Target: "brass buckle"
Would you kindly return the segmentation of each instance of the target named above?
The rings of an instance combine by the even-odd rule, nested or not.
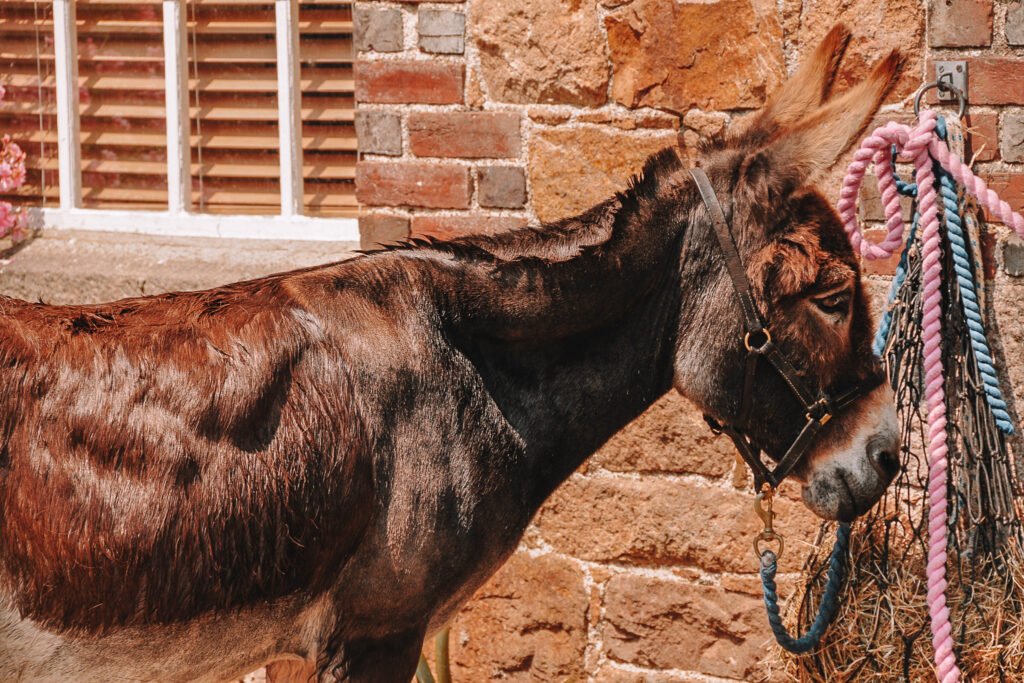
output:
[[[768,328],[764,326],[759,333],[746,332],[744,336],[744,343],[745,349],[749,352],[760,351],[764,349],[772,342],[771,334]],[[764,342],[757,347],[753,347],[751,343],[751,334],[764,334]]]
[[[774,489],[766,482],[756,497],[754,504],[754,510],[765,526],[755,538],[753,544],[757,557],[761,559],[766,549],[762,550],[762,544],[771,543],[778,543],[778,549],[775,553],[776,559],[781,558],[784,550],[784,538],[773,529],[774,516],[773,507]]]
[[[831,419],[833,415],[829,408],[828,400],[822,398],[812,405],[806,414],[807,421],[816,421],[822,426],[828,423]],[[812,413],[812,411],[820,405],[824,411],[820,418],[815,417]]]

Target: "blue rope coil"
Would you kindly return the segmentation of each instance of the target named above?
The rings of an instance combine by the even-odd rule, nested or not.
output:
[[[906,278],[908,267],[909,254],[911,247],[914,243],[919,224],[919,213],[915,210],[907,241],[904,245],[899,261],[896,268],[888,296],[886,309],[882,316],[873,344],[873,351],[876,356],[881,356],[887,343],[892,319],[892,305]],[[916,184],[913,189],[916,196]]]
[[[920,216],[915,203],[912,222],[908,237],[905,243],[892,281],[887,300],[887,304],[874,339],[873,350],[876,356],[881,356],[888,340],[892,316],[892,305],[906,277],[909,254],[911,248],[915,241]],[[910,183],[903,181],[895,170],[897,155],[896,147],[892,146],[892,164],[894,168],[893,175],[897,190],[901,195],[916,198],[918,191],[916,183]]]
[[[944,220],[950,244],[954,270],[956,275],[971,345],[982,381],[985,395],[997,427],[1006,434],[1014,434],[1014,428],[1001,392],[986,334],[977,295],[975,280],[968,248],[965,241],[956,185],[952,176],[936,164],[940,193],[944,208]],[[947,138],[946,122],[942,116],[937,119],[936,132],[943,141]]]
[[[761,557],[761,567],[760,572],[768,621],[777,641],[781,647],[794,654],[803,654],[816,647],[834,618],[839,608],[839,596],[845,576],[845,563],[848,550],[851,528],[849,524],[840,524],[837,529],[836,538],[830,557],[826,584],[816,617],[807,632],[798,638],[793,638],[786,630],[780,612],[775,576],[777,571],[777,556],[770,550],[765,550]]]

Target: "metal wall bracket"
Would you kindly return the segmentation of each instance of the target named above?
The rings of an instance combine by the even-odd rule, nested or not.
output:
[[[957,89],[966,98],[968,90],[968,66],[966,61],[939,61],[935,63],[935,80],[940,84],[947,84]],[[940,87],[937,91],[938,100],[942,102],[957,101],[958,97],[954,92]]]

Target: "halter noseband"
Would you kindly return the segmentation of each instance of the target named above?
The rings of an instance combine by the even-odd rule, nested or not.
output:
[[[774,490],[805,456],[821,428],[836,414],[849,406],[863,393],[863,386],[857,385],[833,397],[823,390],[812,392],[803,382],[792,364],[773,342],[770,330],[759,314],[751,294],[749,282],[724,213],[709,179],[702,169],[696,168],[690,170],[709,215],[743,313],[745,333],[742,341],[747,352],[740,410],[734,425],[721,424],[706,414],[705,419],[714,432],[726,434],[732,439],[741,455],[753,472],[756,490],[761,490],[766,483]],[[800,432],[773,469],[769,469],[761,459],[761,452],[742,431],[747,424],[753,398],[754,375],[760,358],[767,360],[783,379],[805,409],[806,422]]]

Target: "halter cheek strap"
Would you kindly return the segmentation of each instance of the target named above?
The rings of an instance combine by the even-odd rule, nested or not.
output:
[[[756,489],[760,490],[765,483],[775,489],[804,458],[821,428],[837,413],[852,404],[863,392],[863,387],[858,385],[834,397],[823,391],[813,391],[808,388],[790,361],[775,345],[770,331],[757,309],[743,263],[740,257],[730,228],[716,194],[707,176],[702,169],[695,168],[690,171],[707,210],[743,315],[744,332],[743,343],[747,352],[739,413],[734,425],[722,424],[705,414],[705,419],[715,433],[725,433],[732,439],[741,455],[753,472]],[[768,361],[785,382],[804,408],[806,423],[773,470],[767,467],[761,457],[761,452],[742,431],[748,427],[753,401],[755,372],[761,358]]]

